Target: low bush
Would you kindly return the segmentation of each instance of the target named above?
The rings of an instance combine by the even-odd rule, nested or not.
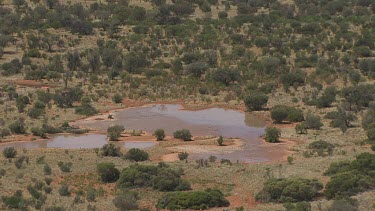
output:
[[[180,139],[184,141],[191,141],[192,136],[189,130],[185,129],[183,129],[181,130],[175,131],[173,135],[174,135],[174,138]]]
[[[179,152],[178,157],[180,161],[184,160],[188,160],[187,159],[189,155],[188,153],[184,152],[181,153],[180,154]]]
[[[244,100],[245,105],[248,111],[257,111],[262,110],[265,105],[267,104],[268,100],[268,96],[261,92],[252,92],[252,93],[245,97]]]
[[[122,154],[120,150],[120,147],[115,146],[114,144],[110,143],[111,144],[106,144],[101,148],[100,153],[103,156],[115,157],[119,157],[123,155]]]
[[[307,126],[305,122],[300,122],[302,123],[297,124],[295,127],[296,132],[299,134],[306,134],[307,132],[308,127]]]
[[[304,120],[303,111],[300,109],[292,107],[281,105],[276,105],[278,106],[274,106],[271,110],[271,117],[274,121],[276,123],[281,123],[285,120],[289,121],[290,122],[300,122]]]
[[[281,130],[277,128],[271,127],[267,127],[265,131],[265,139],[266,141],[271,143],[275,143],[279,142],[279,139],[281,135]]]
[[[322,140],[318,141],[315,141],[309,144],[309,149],[310,149],[314,152],[318,153],[318,155],[322,156],[324,152],[327,152],[329,155],[332,154],[333,150],[335,147],[334,145]]]
[[[115,182],[118,180],[120,173],[113,163],[99,163],[97,166],[97,171],[100,177],[102,182],[109,183]]]
[[[284,203],[289,202],[293,202],[310,201],[319,194],[319,192],[323,187],[322,183],[316,180],[313,180],[301,178],[273,178],[264,183],[263,189],[256,195],[256,201],[267,202],[280,202]]]
[[[375,154],[366,153],[362,153],[356,157],[356,159],[352,161],[343,161],[335,163],[332,163],[325,173],[325,175],[332,176],[330,181],[327,184],[325,188],[325,194],[328,199],[339,197],[349,197],[351,196],[369,189],[370,188],[375,186],[374,171],[375,173]]]
[[[9,128],[12,133],[19,134],[25,134],[26,132],[26,127],[24,121],[20,119],[17,120],[9,125]]]
[[[138,205],[137,201],[139,198],[137,193],[133,191],[124,191],[116,196],[112,201],[114,205],[118,210],[123,211],[134,210],[138,210]]]
[[[124,157],[125,159],[138,162],[139,161],[145,161],[149,159],[149,157],[148,153],[143,150],[136,148],[132,148],[126,153]]]
[[[163,209],[176,210],[187,209],[202,210],[214,207],[226,207],[230,205],[229,201],[225,199],[224,194],[220,190],[214,189],[206,189],[205,191],[183,192],[179,192],[169,193],[164,196],[158,200],[156,207],[159,209]]]
[[[124,126],[120,125],[113,125],[115,126],[108,127],[107,132],[107,136],[109,137],[109,141],[117,141],[120,137],[122,133],[124,130]]]
[[[69,185],[62,185],[59,189],[58,191],[60,196],[69,196],[71,195],[71,191],[69,189]]]
[[[121,103],[123,98],[120,94],[116,93],[112,98],[113,102],[117,104]]]
[[[26,207],[26,200],[24,199],[21,191],[17,191],[12,195],[14,196],[2,196],[1,198],[4,204],[7,208],[14,209],[22,209]]]
[[[117,184],[120,188],[129,188],[148,187],[152,187],[156,190],[165,191],[188,190],[190,189],[190,183],[180,177],[181,173],[182,172],[176,171],[165,165],[154,166],[146,165],[140,165],[136,164],[130,166],[126,168],[121,172],[120,177]]]
[[[162,129],[159,129],[155,130],[153,135],[156,137],[157,141],[161,141],[164,140],[165,136],[165,131]]]
[[[5,147],[3,150],[3,154],[5,158],[14,158],[17,154],[17,152],[15,148],[13,147]]]
[[[71,171],[71,168],[73,164],[71,162],[65,163],[61,161],[59,161],[58,164],[57,164],[61,171],[66,173]]]
[[[323,125],[319,116],[311,114],[310,112],[309,114],[307,114],[305,123],[308,129],[319,130],[320,130]]]

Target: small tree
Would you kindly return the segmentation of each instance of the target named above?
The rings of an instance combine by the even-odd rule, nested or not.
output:
[[[118,180],[120,173],[113,163],[99,163],[97,166],[97,171],[100,177],[102,182],[109,183],[115,182]]]
[[[307,132],[308,127],[307,126],[305,122],[303,122],[301,123],[296,125],[295,128],[296,132],[299,134],[306,134]]]
[[[149,159],[149,157],[148,153],[140,149],[137,148],[133,148],[129,150],[125,155],[125,159],[129,159],[128,160],[139,162],[137,161],[145,161]]]
[[[3,150],[3,154],[5,158],[14,158],[17,154],[17,152],[15,148],[13,147],[5,147]]]
[[[12,133],[19,134],[24,134],[26,133],[26,129],[24,121],[20,119],[17,120],[11,124],[9,125],[9,129],[10,129]]]
[[[69,189],[69,185],[63,185],[63,187],[62,185],[58,191],[60,196],[70,196],[71,194],[71,193]]]
[[[107,136],[108,136],[110,141],[116,141],[120,138],[121,134],[124,130],[124,126],[120,125],[116,125],[109,127],[107,130]]]
[[[267,104],[268,100],[268,96],[261,92],[254,92],[249,95],[245,97],[244,101],[246,108],[250,111],[256,111],[260,110]]]
[[[319,130],[320,130],[323,125],[319,116],[311,114],[310,112],[309,114],[307,114],[305,123],[308,128],[308,129]]]
[[[137,200],[138,200],[138,196],[136,192],[131,192],[127,191],[129,192],[124,192],[116,196],[112,201],[115,207],[122,211],[132,210],[136,210],[138,209],[138,205]]]
[[[288,114],[288,109],[284,106],[274,106],[276,107],[272,108],[271,113],[271,117],[274,121],[276,123],[282,123],[286,118],[287,120]]]
[[[161,141],[164,140],[165,136],[165,131],[162,129],[159,129],[155,130],[155,131],[153,135],[157,138],[157,141]]]
[[[189,130],[185,129],[183,129],[181,130],[175,131],[173,135],[174,135],[174,138],[181,139],[184,141],[191,141],[192,136]]]
[[[279,142],[279,139],[281,135],[281,133],[280,129],[273,127],[267,127],[266,130],[265,139],[267,142],[274,143]]]
[[[102,147],[101,151],[101,155],[104,156],[117,157],[121,156],[121,154],[120,147],[116,147],[114,144],[110,143],[111,144],[106,144]]]
[[[217,143],[220,145],[218,146],[223,146],[224,139],[221,135],[217,140]]]

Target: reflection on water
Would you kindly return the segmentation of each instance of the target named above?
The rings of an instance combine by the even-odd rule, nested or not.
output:
[[[218,136],[221,135],[225,137],[237,137],[243,139],[246,143],[243,150],[226,154],[211,154],[220,158],[229,159],[233,161],[258,162],[270,161],[272,156],[282,156],[283,150],[279,147],[264,147],[263,142],[259,138],[264,132],[265,122],[251,114],[247,114],[232,110],[227,110],[219,108],[213,108],[204,110],[194,111],[181,110],[181,106],[168,104],[169,105],[157,105],[146,107],[131,108],[115,113],[115,120],[106,120],[90,122],[84,121],[78,123],[83,127],[94,129],[105,133],[107,128],[112,125],[117,124],[124,125],[126,129],[144,130],[150,133],[160,128],[165,130],[168,135],[172,135],[174,131],[182,129],[189,129],[194,136],[214,135]],[[97,148],[102,146],[106,143],[106,139],[105,135],[80,135],[76,136],[70,135],[61,135],[56,137],[49,141],[37,141],[29,143],[13,143],[13,145],[19,145],[25,148]],[[144,148],[153,146],[154,142],[119,142],[119,146],[130,148]],[[193,154],[189,155],[189,159],[206,158],[211,155],[203,154]]]

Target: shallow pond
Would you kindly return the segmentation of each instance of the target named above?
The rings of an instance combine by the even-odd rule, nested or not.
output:
[[[215,154],[203,154],[192,153],[188,158],[192,159],[207,158],[208,156],[213,155],[221,159],[229,159],[233,161],[250,162],[265,162],[280,158],[284,155],[285,151],[283,146],[267,146],[258,137],[263,135],[266,122],[250,114],[236,111],[218,108],[214,108],[196,111],[180,110],[183,108],[179,105],[168,104],[166,105],[154,105],[146,107],[141,107],[125,109],[114,113],[115,120],[102,120],[92,121],[82,120],[75,123],[79,126],[96,130],[100,132],[105,132],[108,127],[112,125],[119,124],[124,125],[126,129],[142,130],[151,133],[157,129],[161,128],[165,130],[168,135],[172,135],[174,131],[182,129],[189,129],[194,136],[201,136],[210,135],[236,138],[240,138],[246,142],[243,150],[233,152],[224,154],[219,153]],[[105,135],[92,134],[90,135],[84,135],[72,136],[60,135],[55,137],[50,140],[19,143],[13,143],[11,144],[21,145],[25,148],[96,148],[100,147],[106,143],[106,139]],[[141,148],[152,147],[156,143],[150,142],[119,142],[118,145],[129,148]]]
[[[20,149],[26,149],[49,148],[74,149],[83,149],[100,148],[107,143],[106,135],[100,134],[86,134],[82,135],[58,135],[54,136],[49,140],[40,140],[29,142],[16,142],[0,144],[0,149],[7,147],[14,147]],[[141,149],[155,146],[155,142],[151,142],[143,141],[145,142],[133,141],[127,142],[113,142],[118,146],[128,148],[139,148]]]

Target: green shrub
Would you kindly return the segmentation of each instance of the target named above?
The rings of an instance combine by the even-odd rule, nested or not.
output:
[[[333,176],[327,184],[325,188],[325,194],[328,199],[336,197],[349,197],[356,194],[364,191],[374,186],[375,184],[374,176],[375,166],[375,154],[366,153],[362,153],[356,157],[356,159],[352,161],[343,161],[336,163],[332,163],[331,165],[325,173],[325,175]]]
[[[123,98],[120,94],[116,93],[112,98],[113,102],[117,104],[121,103]]]
[[[191,141],[192,136],[189,130],[185,129],[183,129],[181,130],[175,131],[173,135],[174,135],[174,138],[180,139],[184,141]]]
[[[309,144],[309,149],[310,149],[314,152],[318,153],[318,155],[323,155],[324,152],[327,152],[329,155],[332,154],[333,151],[335,147],[334,145],[322,140],[318,141],[315,141]]]
[[[42,138],[47,138],[47,136],[45,132],[42,128],[37,127],[33,127],[32,129],[31,127],[31,131],[34,136],[40,136]]]
[[[153,135],[157,138],[157,141],[161,141],[164,140],[165,136],[165,131],[162,129],[159,129],[155,130]]]
[[[219,146],[223,146],[224,140],[225,139],[221,136],[217,139],[217,144],[218,142]]]
[[[287,120],[288,114],[288,108],[285,106],[276,106],[271,109],[271,117],[274,121],[276,123],[282,123],[286,118]]]
[[[5,158],[14,158],[17,154],[17,152],[15,148],[13,147],[5,147],[3,150],[3,154]]]
[[[58,191],[60,196],[70,196],[71,194],[70,190],[69,189],[69,185],[62,185],[59,189]]]
[[[281,130],[277,128],[271,127],[267,127],[265,131],[266,135],[265,133],[265,139],[267,142],[274,143],[279,142],[279,139],[281,135]]]
[[[108,136],[110,141],[117,141],[120,137],[122,133],[124,130],[124,126],[120,125],[113,125],[115,126],[108,127],[107,132],[107,136]]]
[[[323,186],[319,181],[301,178],[273,178],[264,183],[263,189],[256,195],[256,201],[267,202],[281,202],[283,203],[288,202],[294,202],[309,201],[318,195],[320,190],[322,190]]]
[[[309,114],[307,114],[305,123],[308,129],[319,130],[320,130],[323,125],[319,116],[311,114],[310,112]]]
[[[216,189],[206,189],[205,191],[183,192],[176,192],[167,194],[158,200],[156,207],[159,209],[166,209],[173,210],[190,209],[201,210],[210,208],[215,207],[225,207],[229,206],[229,201],[225,199],[224,194],[220,191]]]
[[[190,190],[190,185],[187,181],[182,179],[180,175],[181,173],[177,171],[173,170],[167,166],[163,165],[156,166],[142,165],[135,164],[130,166],[126,168],[121,172],[120,177],[117,184],[120,188],[129,188],[148,187],[152,187],[156,190],[165,191],[186,190]]]
[[[124,157],[129,160],[138,162],[139,161],[145,161],[149,159],[149,157],[148,153],[140,149],[136,148],[133,148],[131,149],[126,153]]]
[[[1,198],[4,204],[7,208],[14,209],[22,209],[26,207],[26,200],[23,198],[22,193],[21,191],[17,191],[12,195],[14,196],[2,196]]]
[[[187,159],[189,155],[188,153],[184,152],[181,153],[180,154],[179,152],[178,157],[180,161],[184,160],[188,160]]]
[[[328,211],[357,211],[358,209],[358,201],[355,199],[350,198],[346,197],[342,198],[339,198],[334,200],[332,204],[328,209]]]
[[[10,130],[6,128],[4,128],[0,130],[0,136],[1,138],[11,135]]]
[[[296,125],[295,128],[296,132],[299,134],[306,134],[307,132],[308,127],[307,126],[305,122],[301,122],[301,123]]]
[[[44,175],[51,175],[52,171],[51,167],[47,164],[45,164],[43,168]]]
[[[267,104],[268,100],[268,96],[263,93],[259,92],[253,92],[244,98],[244,102],[246,107],[249,111],[258,111],[260,110]]]
[[[58,162],[58,167],[59,167],[61,171],[66,173],[71,171],[71,168],[73,164],[71,162],[65,163],[61,161]]]
[[[115,145],[111,143],[109,144],[105,144],[100,151],[100,153],[102,156],[119,157],[122,155],[121,150],[120,152],[120,147],[115,146]]]
[[[308,202],[298,202],[294,204],[289,202],[288,203],[284,203],[283,205],[286,210],[287,211],[311,211],[311,204]]]
[[[100,177],[102,182],[109,183],[115,182],[118,180],[120,173],[113,163],[99,163],[97,166],[97,171]]]
[[[138,204],[137,202],[138,198],[139,198],[137,193],[132,191],[124,191],[115,197],[112,202],[117,209],[121,211],[136,210],[138,210]]]
[[[24,134],[26,133],[26,129],[24,121],[20,119],[17,120],[9,125],[9,128],[12,133],[19,134]]]

